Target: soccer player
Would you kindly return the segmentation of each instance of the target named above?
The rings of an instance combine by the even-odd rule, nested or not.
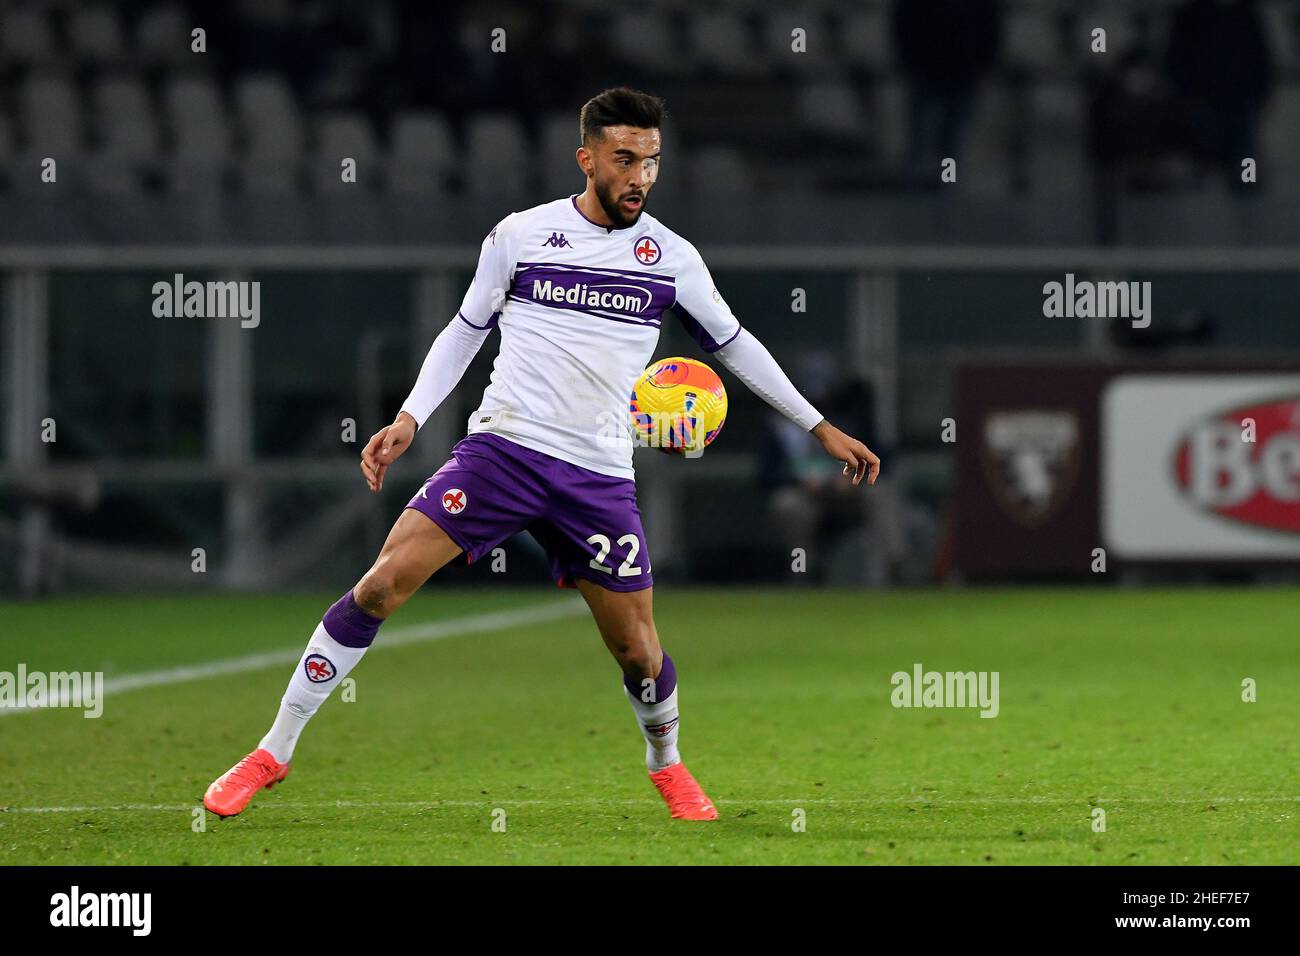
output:
[[[579,589],[623,675],[626,695],[646,741],[646,768],[675,819],[716,820],[717,810],[681,760],[678,750],[678,673],[662,646],[653,620],[651,563],[636,499],[628,405],[633,385],[652,358],[664,316],[675,315],[702,345],[770,405],[813,433],[854,484],[876,482],[880,461],[863,443],[839,431],[800,395],[763,345],[742,327],[723,299],[695,247],[643,211],[660,168],[663,101],[642,92],[617,87],[592,98],[581,110],[577,162],[586,178],[585,192],[509,215],[492,229],[482,244],[477,271],[457,314],[436,338],[396,419],[372,437],[362,452],[360,468],[371,491],[381,490],[388,469],[410,446],[422,424],[451,392],[493,328],[502,336],[490,382],[450,460],[426,481],[402,512],[370,570],[329,609],[316,627],[284,694],[274,723],[257,748],[211,784],[204,805],[222,817],[241,813],[257,791],[285,779],[298,737],[314,713],[363,656],[383,624],[431,575],[456,557],[475,561],[521,530],[528,530],[547,551],[556,583]]]

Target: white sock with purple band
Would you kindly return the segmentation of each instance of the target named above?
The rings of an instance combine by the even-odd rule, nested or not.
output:
[[[675,666],[668,654],[664,653],[660,675],[655,679],[636,680],[625,676],[624,683],[625,692],[634,711],[647,744],[646,755],[647,768],[652,772],[660,771],[681,761],[677,748],[679,725],[677,682]]]
[[[374,639],[382,619],[372,616],[359,607],[350,590],[327,611],[313,634],[291,678],[272,727],[259,745],[282,764],[290,761],[299,736],[307,723],[336,687],[358,663]]]

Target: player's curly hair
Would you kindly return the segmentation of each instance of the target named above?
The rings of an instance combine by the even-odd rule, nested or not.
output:
[[[582,143],[586,144],[602,136],[606,127],[624,125],[640,128],[657,128],[661,126],[666,110],[663,98],[627,87],[618,87],[605,90],[585,103],[580,112],[580,134]]]

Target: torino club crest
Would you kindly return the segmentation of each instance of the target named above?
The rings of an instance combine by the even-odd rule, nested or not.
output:
[[[986,478],[998,502],[1011,517],[1026,527],[1035,527],[1050,518],[1067,498],[1077,476],[1079,467],[1079,423],[1073,411],[1058,409],[1023,409],[991,412],[984,422],[981,451]]]

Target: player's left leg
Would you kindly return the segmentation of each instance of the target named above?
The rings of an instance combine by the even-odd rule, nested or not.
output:
[[[625,692],[646,741],[646,763],[652,781],[661,792],[674,818],[698,820],[717,819],[716,808],[684,765],[678,752],[679,717],[676,667],[671,658],[662,650],[653,618],[653,587],[630,591],[613,590],[590,580],[578,578],[574,582],[590,608],[602,638],[623,672]]]
[[[545,471],[548,496],[542,515],[527,528],[549,555],[553,579],[562,587],[578,587],[589,607],[601,635],[623,672],[625,692],[646,741],[646,763],[652,779],[677,819],[716,819],[717,811],[683,764],[678,753],[678,699],[676,666],[660,645],[652,610],[653,578],[633,480],[605,475],[550,457],[538,468]]]
[[[680,761],[677,747],[678,727],[676,668],[670,657],[663,652],[654,623],[652,609],[653,587],[627,592],[612,591],[590,581],[579,579],[576,584],[591,610],[600,635],[623,672],[625,690],[647,741],[647,768],[653,773]]]

